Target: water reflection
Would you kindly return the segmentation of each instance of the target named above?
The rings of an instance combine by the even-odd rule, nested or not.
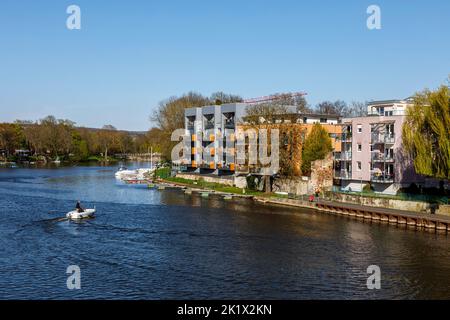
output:
[[[178,190],[158,190],[117,182],[114,178],[114,169],[106,167],[65,167],[57,169],[25,169],[0,171],[0,235],[0,267],[4,276],[0,278],[0,298],[118,298],[122,299],[143,298],[147,299],[182,298],[283,298],[287,299],[334,298],[356,299],[361,298],[450,298],[450,242],[447,236],[421,232],[389,225],[363,223],[355,220],[297,208],[272,207],[244,199],[223,200],[220,196],[214,195],[204,198],[197,194],[188,195]],[[88,279],[82,293],[69,292],[65,287],[65,270],[69,264],[78,264]],[[95,219],[75,223],[64,219],[65,213],[72,209],[78,198],[87,206],[96,205],[98,213]],[[382,275],[382,289],[369,291],[366,287],[367,267],[372,264],[380,265]]]

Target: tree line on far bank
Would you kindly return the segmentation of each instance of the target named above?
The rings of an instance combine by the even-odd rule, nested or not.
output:
[[[119,153],[146,153],[152,146],[152,139],[148,133],[132,133],[118,130],[111,125],[106,125],[101,129],[96,129],[77,127],[73,121],[62,119],[57,119],[53,116],[49,116],[36,122],[30,121],[17,121],[13,123],[0,123],[0,156],[5,160],[17,160],[16,150],[21,149],[29,150],[31,155],[31,160],[41,160],[45,161],[58,158],[71,161],[110,160],[112,155]],[[159,152],[155,148],[153,152]]]

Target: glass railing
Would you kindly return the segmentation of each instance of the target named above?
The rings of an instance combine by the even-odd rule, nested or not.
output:
[[[347,170],[341,170],[339,175],[341,179],[351,179],[352,177],[352,172]]]
[[[406,115],[406,114],[405,110],[395,110],[387,111],[385,110],[381,112],[375,111],[370,111],[368,112],[368,116],[391,116]]]
[[[352,158],[352,152],[341,152],[340,156],[340,160],[351,160]]]
[[[372,143],[394,143],[395,141],[395,135],[392,133],[372,133],[371,138]]]
[[[389,173],[388,173],[378,172],[380,173],[375,173],[371,174],[371,181],[381,183],[393,183],[394,181],[394,175]]]
[[[385,154],[380,152],[373,152],[371,156],[372,161],[394,161],[394,159],[392,155]]]

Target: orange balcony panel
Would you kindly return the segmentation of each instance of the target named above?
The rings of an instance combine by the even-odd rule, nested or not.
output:
[[[210,137],[209,141],[215,141],[215,135],[214,134],[210,134],[210,135],[209,139]]]
[[[215,169],[215,163],[214,162],[210,162],[210,166],[209,164],[210,169]]]
[[[217,166],[218,168],[222,168],[222,164],[220,163],[218,163]]]
[[[191,141],[196,141],[197,139],[197,135],[196,134],[192,134],[191,139]]]
[[[196,149],[197,148],[193,147],[191,149],[191,154],[196,154]]]
[[[213,156],[215,155],[215,148],[210,148],[210,155]]]
[[[235,134],[230,134],[229,137],[230,142],[231,141],[235,141]]]
[[[193,167],[197,167],[197,163],[194,159],[191,163],[192,168]]]
[[[230,163],[230,165],[229,166],[231,171],[235,171],[235,164],[234,163]]]

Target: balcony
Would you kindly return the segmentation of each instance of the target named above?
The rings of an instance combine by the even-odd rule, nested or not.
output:
[[[336,154],[335,157],[336,160],[345,161],[351,161],[352,157],[352,152],[346,151],[348,152],[341,152],[340,154]]]
[[[188,122],[187,125],[187,129],[190,130],[194,130],[194,122]]]
[[[372,133],[371,140],[373,145],[374,144],[394,144],[395,142],[395,135],[392,133]]]
[[[213,129],[214,127],[214,119],[210,119],[212,120],[206,120],[204,123],[204,127],[206,130],[209,129]]]
[[[235,129],[235,123],[234,119],[226,119],[224,125],[225,129]]]
[[[368,116],[393,116],[406,115],[406,111],[404,110],[385,110],[381,111],[373,110],[368,112]]]
[[[372,152],[371,158],[373,162],[394,162],[394,159],[392,155],[381,153],[383,152]]]
[[[336,179],[347,180],[351,180],[352,178],[352,172],[351,170],[347,170],[343,169],[343,170],[335,172],[335,177]]]
[[[371,180],[372,182],[381,183],[393,183],[394,181],[394,174],[381,172],[377,172],[379,173],[375,173],[371,174]]]
[[[344,142],[348,143],[351,142],[352,142],[352,133],[342,133],[342,137],[341,141]]]

